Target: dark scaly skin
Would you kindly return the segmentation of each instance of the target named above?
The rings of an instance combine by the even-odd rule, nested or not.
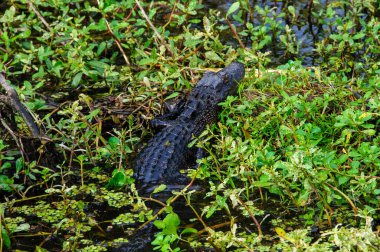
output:
[[[163,129],[147,143],[146,147],[138,154],[135,163],[135,175],[137,183],[137,187],[142,195],[150,193],[154,187],[160,184],[173,185],[183,185],[186,179],[180,174],[180,170],[186,168],[186,164],[195,159],[195,151],[187,146],[193,137],[198,137],[208,124],[216,122],[218,113],[220,109],[218,104],[226,99],[230,95],[235,95],[237,88],[237,82],[244,77],[244,65],[240,63],[231,63],[229,66],[216,73],[206,73],[189,95],[186,103],[177,114],[176,118],[164,122],[165,128]]]

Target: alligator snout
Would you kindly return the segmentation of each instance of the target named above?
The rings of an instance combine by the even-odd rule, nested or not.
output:
[[[223,73],[228,74],[232,82],[237,82],[244,78],[245,73],[245,69],[243,64],[239,62],[232,62],[231,64],[220,71],[219,73]]]

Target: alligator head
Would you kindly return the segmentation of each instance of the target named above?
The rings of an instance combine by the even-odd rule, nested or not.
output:
[[[238,81],[242,79],[245,73],[244,66],[242,63],[234,62],[218,72],[207,72],[199,82],[190,94],[187,101],[186,108],[182,113],[180,117],[184,120],[190,121],[202,114],[206,113],[210,113],[210,117],[207,122],[213,121],[218,109],[218,104],[226,99],[228,95],[235,95],[238,85]]]
[[[238,81],[239,81],[244,77],[245,73],[244,64],[237,62],[233,62],[228,66],[218,72],[210,72],[206,73],[204,77],[199,81],[193,93],[194,97],[199,99],[199,96],[206,98],[205,100],[211,99],[215,102],[220,102],[226,99],[227,96],[232,95],[236,93]],[[204,97],[205,95],[208,97]]]

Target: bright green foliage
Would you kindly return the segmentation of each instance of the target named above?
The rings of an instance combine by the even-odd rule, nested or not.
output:
[[[2,227],[1,228],[1,239],[0,239],[2,244],[4,244],[4,247],[8,249],[11,247],[11,242],[8,234],[6,230]]]
[[[156,220],[155,219],[154,224],[157,228],[161,230],[156,236],[154,240],[151,245],[155,245],[154,250],[167,251],[180,251],[179,247],[174,249],[171,248],[171,244],[175,242],[179,239],[179,237],[177,233],[178,227],[180,224],[180,219],[178,215],[176,213],[172,212],[172,208],[170,206],[169,208],[168,213],[163,220]]]
[[[53,164],[46,162],[45,146],[33,146],[36,156],[25,156],[17,139],[28,134],[26,125],[19,116],[0,114],[0,173],[1,213],[0,222],[2,247],[11,247],[14,239],[26,239],[23,235],[35,237],[35,244],[28,244],[28,250],[100,251],[129,242],[140,225],[148,225],[151,221],[159,229],[152,243],[154,249],[162,251],[198,250],[241,251],[253,250],[264,251],[282,250],[287,251],[376,251],[379,245],[378,225],[380,192],[379,182],[380,148],[379,124],[380,42],[379,2],[375,0],[365,1],[229,1],[230,5],[218,10],[204,8],[208,1],[187,0],[139,1],[160,35],[161,40],[144,17],[135,0],[73,0],[10,0],[0,4],[0,68],[51,141],[59,157]],[[191,145],[203,148],[207,154],[189,174],[205,191],[190,188],[161,203],[160,194],[170,186],[160,185],[149,198],[140,198],[134,183],[132,166],[135,155],[153,134],[148,122],[163,111],[163,102],[175,100],[188,92],[206,70],[223,67],[233,61],[243,62],[247,70],[246,79],[239,85],[239,93],[223,102],[219,122],[209,127]],[[197,217],[183,216],[176,208],[177,203]],[[16,134],[12,135],[3,126],[10,121]],[[0,99],[0,112],[6,111]]]

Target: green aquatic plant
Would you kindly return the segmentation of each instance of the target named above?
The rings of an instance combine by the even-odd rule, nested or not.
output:
[[[0,69],[45,133],[47,142],[54,144],[54,151],[37,145],[30,150],[21,149],[29,140],[25,124],[19,114],[7,115],[3,113],[3,89],[0,96],[0,190],[2,199],[0,220],[1,248],[24,249],[24,236],[34,236],[36,241],[25,250],[48,251],[52,249],[66,250],[103,251],[112,246],[122,246],[129,238],[123,229],[130,231],[154,222],[158,230],[152,244],[157,251],[178,251],[193,248],[232,251],[270,251],[274,249],[316,251],[349,250],[370,251],[378,249],[378,204],[380,192],[378,179],[379,157],[379,30],[379,5],[377,1],[300,1],[296,2],[232,1],[226,8],[206,9],[207,1],[185,0],[155,1],[120,0],[76,1],[59,0],[51,1],[10,0],[0,4]],[[139,197],[133,178],[133,159],[141,147],[155,132],[149,121],[165,111],[164,102],[175,103],[185,96],[205,71],[218,69],[233,61],[245,62],[248,75],[239,86],[239,93],[223,102],[219,123],[209,126],[191,146],[202,148],[207,155],[187,172],[204,191],[190,188],[173,195],[166,203],[158,199],[165,185],[160,186],[150,197]],[[181,216],[175,207],[184,198],[183,207],[195,214],[193,219]],[[56,158],[44,158],[44,151]]]

